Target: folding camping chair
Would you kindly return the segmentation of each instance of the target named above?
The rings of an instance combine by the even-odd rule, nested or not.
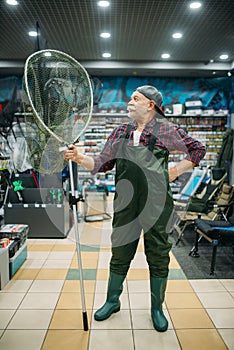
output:
[[[197,181],[197,185],[195,190],[191,196],[187,195],[187,200],[185,200],[187,194],[182,194],[179,200],[176,200],[174,204],[175,206],[175,212],[176,218],[174,226],[174,230],[178,233],[178,237],[176,245],[180,242],[185,230],[189,225],[193,224],[195,219],[202,215],[208,215],[213,210],[213,206],[210,206],[209,203],[213,202],[214,205],[218,194],[224,182],[227,175],[223,168],[214,168],[210,170],[210,175],[207,181],[206,171],[204,172],[200,180],[201,181]],[[217,211],[215,209],[215,213],[211,213],[208,219],[215,219],[215,215]],[[225,193],[223,196],[225,198],[220,198],[221,203],[224,199],[228,202],[228,197]],[[188,184],[186,190],[191,188],[190,180]],[[232,189],[227,185],[228,190],[226,189],[227,193]],[[195,173],[195,181],[197,176]]]
[[[214,273],[216,261],[217,249],[220,241],[225,237],[233,239],[232,250],[234,255],[234,214],[228,220],[224,214],[223,216],[224,220],[216,220],[212,221],[199,219],[195,220],[195,229],[196,235],[195,240],[195,244],[191,251],[190,251],[189,255],[196,258],[200,256],[198,252],[199,237],[203,237],[211,244],[212,248],[212,254],[210,271],[210,275],[213,275]],[[232,202],[227,206],[230,207],[234,202]]]

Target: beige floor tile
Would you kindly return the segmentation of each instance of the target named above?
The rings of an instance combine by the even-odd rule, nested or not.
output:
[[[86,222],[84,225],[85,229],[88,230],[101,230],[103,226],[104,222],[102,221],[96,221],[94,222]]]
[[[1,329],[0,330],[0,339],[5,330]]]
[[[135,256],[132,262],[131,263],[131,264],[130,268],[133,269],[148,269],[148,263],[147,263],[145,254],[142,252],[138,252],[140,251],[136,252]]]
[[[66,280],[64,283],[63,290],[62,288],[62,293],[80,292],[80,281],[78,280]],[[85,280],[84,281],[83,280],[84,284],[85,293],[94,293],[95,287],[95,281]]]
[[[60,280],[65,279],[68,271],[68,269],[41,269],[37,276],[36,277],[37,280]]]
[[[216,329],[193,329],[189,330],[185,329],[187,330],[177,330],[176,332],[180,343],[183,350],[198,350],[196,349],[203,350],[211,349],[214,350],[227,350],[227,349],[222,339]]]
[[[234,308],[230,308],[232,309],[207,309],[207,312],[217,328],[234,328]]]
[[[190,281],[184,280],[168,280],[167,285],[167,289],[165,290],[169,293],[173,293],[173,292],[177,293],[181,292],[182,293],[189,293],[194,292],[189,282]]]
[[[42,268],[44,269],[48,269],[46,268],[50,269],[54,268],[58,269],[62,268],[67,269],[69,268],[71,264],[71,260],[70,259],[68,260],[51,260],[53,259],[49,260],[50,259],[46,260]]]
[[[28,329],[26,330],[33,329],[43,329],[47,330],[53,313],[53,310],[18,310],[15,314],[10,323],[7,329]]]
[[[169,265],[169,269],[181,269],[181,268],[178,262],[176,261],[170,261]]]
[[[151,313],[149,309],[145,310],[136,310],[132,309],[131,311],[132,319],[133,329],[150,330],[154,330],[154,329],[151,317]],[[168,322],[168,329],[173,329],[173,327],[169,314],[167,310],[164,310],[165,317],[167,318]]]
[[[55,244],[52,249],[53,252],[65,252],[67,251],[74,252],[76,248],[76,245],[74,244],[65,244],[61,245],[59,244]]]
[[[28,259],[23,263],[24,264],[20,267],[24,269],[30,268],[29,269],[37,268],[35,269],[40,269],[42,267],[46,260],[44,259],[38,260],[40,259],[36,260],[32,259]]]
[[[119,349],[126,350],[134,350],[133,339],[131,330],[91,330],[90,335],[89,346],[89,350],[121,350]]]
[[[110,230],[106,232],[102,232],[102,234],[100,238],[100,243],[99,241],[98,245],[103,248],[99,250],[102,252],[103,251],[109,251],[107,250],[111,251],[111,230]]]
[[[10,293],[24,293],[28,291],[33,282],[33,280],[10,280],[6,286],[4,288],[3,292]],[[1,291],[0,294],[1,296]]]
[[[132,280],[128,280],[127,282],[128,288],[129,293],[149,293],[150,291],[150,281],[148,280],[135,280],[137,281]]]
[[[179,264],[176,259],[172,253],[170,253],[170,260],[169,269],[179,269],[181,268]]]
[[[208,315],[204,309],[169,309],[169,313],[175,329],[183,329],[210,328],[214,328],[214,326],[211,320]]]
[[[37,350],[41,349],[41,346],[43,342],[46,332],[46,330],[6,330],[1,339],[0,340],[0,349],[9,350]]]
[[[149,273],[148,269],[130,269],[128,273],[127,278],[129,280],[148,280],[149,278]]]
[[[0,309],[3,310],[14,310],[18,308],[23,299],[25,295],[25,293],[5,293],[5,292],[0,294]]]
[[[37,239],[31,238],[27,238],[27,244],[36,244]]]
[[[144,252],[144,244],[139,244],[137,248],[137,252]]]
[[[230,294],[229,292],[215,292],[203,293],[201,292],[197,293],[197,294],[201,302],[205,308],[234,308],[234,299]]]
[[[135,350],[143,350],[141,349],[153,350],[157,349],[164,350],[179,350],[180,348],[175,332],[172,330],[168,330],[167,332],[161,333],[157,332],[154,330],[134,330],[134,332]]]
[[[150,308],[150,302],[151,298],[150,297],[150,293],[132,293],[130,294],[129,295],[130,305],[131,309],[138,309],[138,310],[142,309],[146,310]]]
[[[168,310],[169,309],[178,308],[176,309],[189,308],[202,308],[202,305],[199,300],[195,293],[166,293],[166,297],[165,299]]]
[[[109,264],[112,254],[111,252],[102,252],[99,254],[98,263],[98,269],[107,269],[109,266]]]
[[[54,309],[57,303],[59,297],[59,293],[28,293],[25,297],[20,306],[19,309],[32,309],[36,310],[45,309]]]
[[[82,250],[81,255],[82,260],[90,260],[88,259],[94,260],[94,259],[98,260],[99,258],[99,252],[87,252],[83,251]],[[75,254],[73,259],[77,260],[77,256]]]
[[[0,329],[5,329],[13,316],[15,312],[15,310],[0,310]]]
[[[220,281],[225,288],[229,291],[234,291],[234,279],[220,279]]]
[[[227,291],[219,280],[190,280],[190,282],[195,292],[212,292]]]
[[[131,329],[130,311],[128,310],[121,310],[120,312],[112,314],[109,319],[106,320],[102,322],[95,321],[93,317],[92,320],[91,329],[101,329],[105,330],[110,329],[108,330],[121,329]],[[95,309],[94,312],[96,311]]]
[[[64,282],[64,280],[35,280],[32,284],[29,290],[29,293],[36,292],[36,293],[45,292],[43,293],[54,292],[52,293],[60,292],[63,286]]]
[[[107,269],[99,269],[98,268],[97,273],[96,279],[99,280],[107,280],[109,277],[109,270]]]
[[[98,309],[105,303],[106,299],[106,293],[96,293],[94,297],[94,300],[93,309]],[[126,294],[121,294],[120,299],[121,305],[121,309],[129,309],[129,301],[128,294],[124,293]]]
[[[60,296],[56,309],[82,309],[82,306],[81,297],[80,293],[61,293]],[[87,293],[85,296],[86,305],[87,309],[92,309],[94,296],[93,294]]]
[[[43,251],[51,251],[54,245],[52,244],[29,244],[28,247],[28,251],[36,251],[38,252]]]
[[[84,231],[80,233],[80,244],[88,246],[93,247],[99,246],[101,241],[101,233],[94,230],[89,232]]]
[[[229,350],[234,350],[234,330],[232,329],[218,329],[218,331],[222,337],[226,345]]]
[[[82,268],[87,269],[96,269],[98,264],[98,260],[96,259],[82,259]],[[78,268],[78,263],[77,259],[75,260],[73,260],[70,265],[70,268]]]
[[[82,265],[84,269],[85,268],[92,269],[96,269],[98,264],[98,257],[99,253],[97,252],[81,252]],[[78,259],[76,254],[75,254],[72,260],[70,268],[78,268]]]
[[[88,342],[89,332],[85,332],[80,330],[49,330],[46,336],[45,341],[41,349],[42,350],[87,350]]]
[[[49,328],[52,329],[64,329],[62,330],[69,329],[78,329],[82,330],[83,328],[83,323],[82,310],[60,310],[56,309],[55,311]],[[92,312],[91,310],[87,310],[87,315],[89,324],[89,328],[91,322]]]
[[[33,244],[42,244],[40,245],[44,244],[48,245],[49,244],[54,246],[58,240],[54,238],[48,238],[42,239],[44,238],[40,238],[38,239],[34,239]],[[59,240],[62,241],[64,240]]]
[[[37,276],[40,270],[41,269],[24,269],[20,268],[13,277],[12,279],[15,280],[34,280]]]
[[[50,253],[50,251],[29,251],[27,257],[28,259],[33,260],[43,260],[47,259],[47,258]]]
[[[71,262],[74,255],[74,252],[68,251],[62,252],[64,251],[53,251],[51,252],[50,252],[47,258],[47,259],[52,260],[70,260],[70,262]]]
[[[111,252],[111,246],[101,245],[100,248],[100,252]]]

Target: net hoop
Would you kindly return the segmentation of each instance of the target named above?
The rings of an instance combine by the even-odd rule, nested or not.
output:
[[[48,53],[49,52],[58,54],[63,56],[74,62],[85,74],[88,84],[90,91],[90,106],[89,115],[86,122],[85,126],[71,143],[75,143],[86,130],[87,128],[92,115],[93,105],[93,100],[92,85],[88,74],[85,68],[75,59],[69,55],[61,51],[51,49],[47,49],[45,50],[41,50],[34,53],[27,58],[24,69],[24,78],[26,93],[29,100],[29,102],[33,110],[33,113],[36,117],[39,122],[48,133],[56,139],[62,144],[65,144],[64,140],[51,130],[44,122],[39,116],[34,106],[34,104],[31,98],[31,97],[28,86],[28,76],[27,78],[28,65],[30,61],[33,57],[44,53]]]

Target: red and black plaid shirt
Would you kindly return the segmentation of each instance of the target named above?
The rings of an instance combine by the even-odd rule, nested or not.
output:
[[[155,146],[160,148],[167,149],[170,153],[174,151],[186,154],[186,159],[192,162],[196,165],[199,165],[201,159],[205,156],[206,150],[204,145],[197,140],[187,135],[185,131],[180,127],[165,120],[163,120],[160,124],[158,132],[156,136]],[[113,169],[116,161],[116,153],[121,136],[126,132],[128,125],[127,123],[121,125],[113,130],[99,156],[95,156],[94,159],[95,165],[92,173],[103,172]],[[150,137],[154,130],[154,128],[156,121],[154,117],[146,126],[142,133],[141,133],[139,145],[148,146]],[[130,136],[126,143],[128,146],[133,145],[133,131],[137,129],[137,124],[135,121],[131,123],[132,129],[130,132]]]

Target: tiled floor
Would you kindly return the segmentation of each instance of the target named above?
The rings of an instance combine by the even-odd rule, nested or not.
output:
[[[137,253],[125,282],[121,301],[122,307],[120,312],[111,316],[108,320],[101,322],[94,321],[93,312],[104,303],[108,276],[108,265],[110,258],[110,247],[105,246],[111,229],[109,221],[104,223],[82,224],[81,231],[83,272],[87,311],[90,329],[85,333],[82,328],[82,306],[79,279],[79,273],[73,232],[64,240],[50,239],[46,240],[34,239],[28,240],[28,259],[0,294],[0,349],[7,350],[101,350],[142,350],[146,349],[173,350],[179,349],[186,350],[218,350],[227,349],[234,350],[234,280],[187,280],[174,256],[171,256],[170,271],[164,309],[169,321],[169,330],[164,333],[158,333],[153,328],[150,315],[150,302],[149,275],[141,241]]]

